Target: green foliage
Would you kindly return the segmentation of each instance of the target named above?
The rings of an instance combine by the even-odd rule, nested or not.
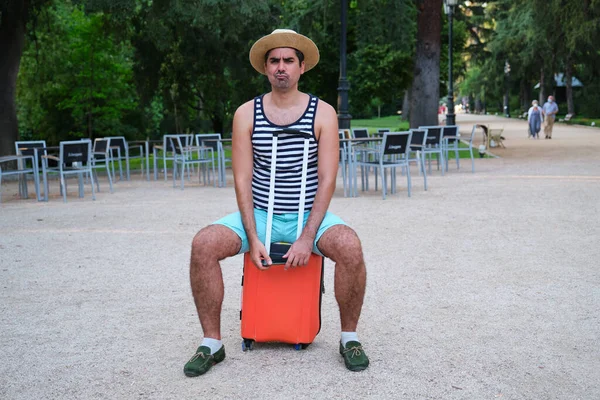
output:
[[[248,63],[248,52],[253,41],[270,31],[269,24],[272,20],[271,2],[265,1],[246,2],[241,0],[227,1],[160,0],[135,2],[135,8],[129,3],[128,7],[135,10],[132,17],[132,41],[136,49],[136,78],[144,107],[157,93],[162,97],[165,108],[160,134],[190,130],[195,131],[209,129],[224,133],[229,131],[233,114],[238,106],[258,94],[264,80],[260,78]],[[111,2],[95,1],[95,5],[106,10],[112,6]]]
[[[542,69],[546,78],[544,89],[546,94],[554,91],[552,77],[555,73],[564,72],[570,68],[577,77],[584,77],[584,85],[591,84],[600,77],[598,73],[590,71],[590,67],[600,62],[599,55],[595,45],[600,38],[600,1],[596,0],[575,1],[571,0],[497,0],[484,2],[470,2],[469,14],[473,17],[466,21],[471,26],[470,31],[473,39],[469,48],[470,60],[470,70],[465,84],[461,86],[461,90],[471,90],[475,87],[484,90],[489,103],[503,104],[501,100],[507,85],[512,95],[518,95],[519,99],[516,103],[518,108],[538,95],[533,92],[533,86],[539,81]],[[505,80],[503,68],[505,61],[509,62],[511,67],[509,79]],[[585,96],[584,107],[591,111],[589,105],[596,102],[593,98]],[[576,100],[583,101],[582,94],[588,92],[586,88],[574,94]],[[479,70],[473,70],[476,65]]]
[[[352,56],[353,73],[351,81],[353,88],[351,97],[353,106],[353,113],[356,117],[365,116],[369,117],[373,115],[373,105],[370,99],[375,98],[381,99],[383,103],[395,106],[396,99],[402,98],[404,90],[409,86],[412,78],[411,71],[405,67],[412,64],[412,58],[410,54],[392,50],[390,45],[372,45],[357,50]]]
[[[34,40],[30,41],[23,54],[18,82],[18,94],[17,98],[19,123],[22,137],[45,139],[54,143],[62,139],[111,135],[133,135],[134,128],[123,122],[128,112],[136,107],[136,98],[132,80],[132,50],[128,42],[118,42],[104,30],[105,15],[86,16],[81,9],[63,1],[49,8],[40,15]]]
[[[368,129],[370,134],[377,132],[378,129],[384,128],[388,128],[393,131],[405,131],[409,129],[409,122],[402,120],[398,115],[388,116],[379,118],[369,119],[352,119],[352,128],[364,127]]]
[[[404,93],[412,83],[413,57],[416,34],[416,9],[413,1],[380,0],[361,0],[349,17],[351,27],[349,33],[350,42],[348,48],[349,80],[351,84],[350,97],[350,113],[356,118],[377,116],[380,106],[383,113],[395,113],[400,106]],[[375,97],[384,103],[376,107],[371,101]]]

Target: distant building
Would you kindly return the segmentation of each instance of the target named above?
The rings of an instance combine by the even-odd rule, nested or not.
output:
[[[554,81],[555,81],[553,90],[550,94],[554,94],[555,98],[558,103],[562,103],[566,102],[566,84],[563,73],[558,73],[554,75]],[[581,81],[577,78],[573,76],[572,79],[572,85],[573,89],[580,88],[584,86]],[[533,88],[539,91],[540,85],[539,81]]]

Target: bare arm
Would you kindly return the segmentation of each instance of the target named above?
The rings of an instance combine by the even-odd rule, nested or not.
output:
[[[250,250],[250,256],[255,265],[259,268],[263,269],[261,262],[261,258],[267,259],[267,264],[271,265],[271,260],[266,252],[266,249],[259,239],[257,234],[253,203],[252,186],[253,162],[253,152],[251,139],[253,119],[253,100],[239,107],[234,116],[233,124],[232,143],[232,164],[237,204],[239,209],[246,234],[248,238]]]
[[[291,266],[306,265],[312,251],[313,243],[320,225],[326,213],[335,189],[339,158],[339,144],[337,114],[333,108],[327,103],[320,101],[317,110],[315,124],[315,133],[319,142],[318,153],[318,186],[313,205],[306,224],[299,239],[295,242],[286,255],[287,259],[286,268]]]

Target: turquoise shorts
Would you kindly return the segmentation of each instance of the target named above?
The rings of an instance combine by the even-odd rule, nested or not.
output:
[[[280,242],[293,243],[296,239],[298,220],[298,213],[287,213],[285,214],[274,214],[271,238],[271,243]],[[213,223],[225,226],[231,229],[240,237],[242,244],[239,254],[249,251],[249,245],[247,236],[242,221],[240,212],[227,215]],[[319,255],[323,255],[317,247],[317,243],[324,232],[331,227],[335,225],[346,225],[342,219],[331,213],[327,212],[317,232],[313,245],[313,252]],[[262,243],[265,244],[266,231],[267,211],[255,208],[254,213],[258,236]],[[306,224],[310,211],[304,213],[303,227]]]

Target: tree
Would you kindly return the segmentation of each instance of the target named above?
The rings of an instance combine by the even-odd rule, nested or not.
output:
[[[371,117],[375,108],[370,99],[378,98],[382,102],[378,108],[383,107],[387,114],[396,113],[405,92],[411,83],[412,79],[413,58],[416,30],[416,12],[414,1],[384,0],[361,0],[350,14],[351,32],[352,32],[349,59],[349,78],[351,85],[350,95],[351,115],[358,117]]]
[[[15,97],[16,93],[16,85],[20,62],[25,40],[27,22],[47,0],[5,0],[0,5],[0,54],[3,54],[0,58],[0,156],[14,154],[14,144],[18,138],[18,128]]]
[[[210,130],[227,134],[230,129],[233,114],[238,106],[260,92],[266,81],[254,71],[248,61],[248,52],[253,42],[275,28],[278,7],[275,2],[264,0],[249,1],[239,0],[226,1],[203,0],[156,0],[152,1],[124,0],[88,0],[86,9],[91,12],[100,10],[110,15],[117,29],[124,35],[130,37],[135,48],[135,78],[140,96],[140,110],[146,110],[159,98],[164,106],[164,118],[156,135],[173,132]]]
[[[410,128],[426,125],[438,125],[437,114],[440,95],[439,90],[440,64],[441,32],[441,20],[442,0],[417,0],[417,38],[410,106]]]
[[[23,54],[18,82],[18,96],[17,100],[20,132],[27,137],[46,140],[52,143],[69,138],[115,135],[133,136],[134,128],[125,122],[126,118],[135,107],[137,101],[132,79],[132,48],[128,41],[118,41],[111,32],[106,30],[108,16],[101,13],[85,15],[79,7],[74,7],[69,1],[50,6],[39,16],[39,26],[34,37],[29,42]]]

